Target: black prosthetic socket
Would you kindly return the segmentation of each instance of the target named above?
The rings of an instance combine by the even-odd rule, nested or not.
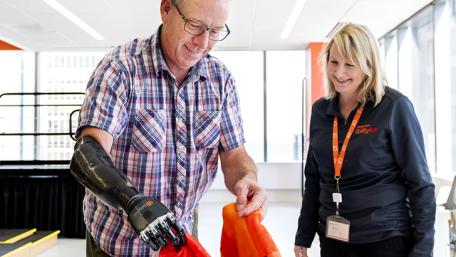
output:
[[[81,184],[87,188],[99,198],[112,207],[126,209],[130,200],[139,193],[125,174],[124,174],[115,167],[110,157],[98,142],[92,137],[88,136],[84,136],[76,142],[74,154],[70,163],[70,168],[71,172]]]
[[[127,213],[129,221],[142,240],[149,244],[154,251],[159,249],[167,244],[167,238],[178,250],[185,241],[184,230],[179,226],[173,213],[158,200],[140,194],[134,187],[128,177],[115,167],[110,157],[96,140],[89,136],[85,136],[78,140],[73,157],[70,163],[70,170],[77,180],[99,198],[107,204],[115,208],[121,208]]]

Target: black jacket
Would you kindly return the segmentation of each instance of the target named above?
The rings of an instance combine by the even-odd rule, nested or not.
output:
[[[432,256],[434,236],[435,206],[434,186],[427,166],[421,129],[411,103],[406,97],[397,91],[388,87],[382,100],[375,108],[372,102],[368,102],[348,146],[341,172],[340,189],[344,200],[340,205],[340,215],[351,221],[350,243],[366,243],[380,241],[395,236],[413,236],[414,246],[411,256]],[[338,109],[338,97],[331,100],[321,99],[313,105],[310,128],[310,143],[305,170],[305,194],[303,199],[295,245],[310,247],[316,232],[324,237],[327,216],[334,215],[336,210],[335,204],[332,200],[332,195],[335,191],[334,169],[331,144],[333,119],[336,115],[339,120],[339,150],[356,111],[351,112],[346,123]]]

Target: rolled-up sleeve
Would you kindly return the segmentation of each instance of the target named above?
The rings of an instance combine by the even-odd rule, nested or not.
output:
[[[222,107],[221,114],[221,122],[220,126],[221,134],[219,149],[223,151],[227,151],[240,146],[245,143],[244,135],[243,130],[243,124],[240,112],[240,104],[237,90],[235,86],[235,82],[233,78],[229,75],[225,88],[226,96]]]
[[[403,170],[408,192],[408,197],[412,214],[412,223],[414,227],[413,235],[414,241],[414,247],[409,257],[428,256],[432,256],[434,240],[434,228],[436,207],[435,198],[434,185],[432,181],[426,160],[424,144],[422,132],[411,102],[404,96],[395,101],[390,122],[390,128],[391,142],[394,155],[399,165]]]
[[[126,104],[129,92],[127,88],[128,80],[125,72],[122,71],[122,66],[116,62],[105,58],[100,63],[90,78],[88,84],[85,98],[79,114],[79,122],[76,136],[78,136],[82,128],[87,126],[99,128],[106,131],[116,138],[121,134],[126,125],[127,118]]]

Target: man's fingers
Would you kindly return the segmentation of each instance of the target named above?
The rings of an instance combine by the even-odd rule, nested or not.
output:
[[[244,181],[240,181],[236,186],[235,190],[236,198],[236,205],[240,206],[244,206],[247,205],[248,199],[248,195],[249,191],[248,184],[243,182]]]
[[[266,209],[267,195],[265,191],[261,187],[257,185],[255,181],[248,178],[249,177],[245,177],[236,184],[235,191],[237,197],[236,202],[236,208],[239,216],[245,216],[260,208]]]
[[[263,206],[265,201],[266,201],[266,197],[264,196],[260,193],[256,194],[254,194],[254,195],[245,208],[244,207],[243,214],[246,215],[247,215],[260,208]]]
[[[262,221],[267,214],[268,210],[268,206],[267,199],[263,202],[263,204],[260,208],[262,214],[261,221]]]
[[[264,200],[263,204],[258,208],[258,210],[260,214],[260,221],[261,223],[264,219],[267,213],[268,208],[267,207],[267,200]]]

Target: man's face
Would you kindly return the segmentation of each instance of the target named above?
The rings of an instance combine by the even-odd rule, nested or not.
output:
[[[185,73],[196,63],[214,47],[217,41],[209,40],[209,31],[206,31],[199,36],[193,35],[184,30],[185,21],[180,15],[176,7],[172,4],[172,0],[162,0],[161,13],[163,24],[161,36],[162,49],[164,50],[164,55],[168,66],[175,75]],[[178,2],[178,8],[185,17],[187,19],[195,22],[212,29],[218,29],[225,28],[226,21],[228,17],[229,0],[186,0]]]

